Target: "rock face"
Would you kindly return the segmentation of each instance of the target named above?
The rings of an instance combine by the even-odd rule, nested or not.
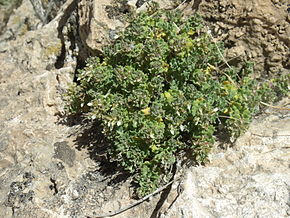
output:
[[[290,114],[269,110],[269,115],[265,115],[255,120],[251,125],[247,133],[238,140],[234,147],[223,151],[217,149],[211,157],[211,163],[205,167],[193,167],[188,171],[184,184],[184,192],[173,207],[168,212],[166,217],[182,217],[177,214],[184,213],[186,217],[289,217],[290,207],[289,208],[290,198],[290,171],[289,167],[290,159],[289,147],[290,137]],[[207,210],[211,215],[205,216],[197,210],[189,208],[196,208],[198,204]],[[285,99],[280,105],[290,104],[289,99]]]
[[[256,71],[262,73],[276,73],[282,71],[289,72],[290,66],[289,60],[290,54],[290,24],[290,15],[287,9],[287,0],[278,1],[248,0],[242,2],[237,0],[223,1],[202,1],[199,7],[199,11],[212,28],[214,35],[220,40],[224,42],[227,49],[226,54],[229,60],[232,59],[231,63],[236,63],[240,61],[250,61],[256,63]]]
[[[54,66],[62,52],[62,43],[58,31],[59,21],[53,22],[41,28],[37,27],[41,21],[36,17],[32,6],[29,1],[24,0],[22,5],[17,9],[8,22],[8,29],[1,37],[1,49],[0,58],[1,62],[0,79],[1,102],[0,115],[1,124],[0,143],[0,170],[1,174],[0,181],[1,186],[0,193],[0,211],[1,217],[57,217],[61,212],[51,210],[48,205],[52,203],[54,195],[61,191],[61,187],[74,177],[77,170],[83,171],[86,166],[77,162],[81,154],[71,150],[69,140],[67,136],[68,127],[57,124],[57,116],[62,110],[62,94],[68,82],[72,80],[76,61],[68,62],[59,70]],[[78,170],[70,169],[73,164]],[[43,208],[43,204],[48,206]]]
[[[110,8],[110,6],[113,1],[103,0],[99,1],[80,1],[78,7],[79,5],[79,16],[80,18],[79,23],[79,27],[80,37],[83,43],[92,53],[96,53],[101,51],[104,44],[108,44],[111,39],[112,41],[115,37],[114,34],[118,28],[124,27],[124,23],[117,19],[112,19],[113,15],[109,17],[107,12]]]
[[[73,81],[75,70],[80,65],[79,61],[93,53],[100,53],[103,45],[110,42],[126,24],[121,20],[121,15],[131,10],[144,10],[147,1],[79,1],[73,0],[61,1],[53,6],[51,13],[47,13],[50,7],[48,1],[40,1],[48,19],[46,24],[35,10],[35,6],[28,0],[23,0],[21,4],[7,20],[7,26],[1,26],[0,45],[0,209],[1,217],[58,217],[94,217],[114,211],[135,202],[131,195],[131,178],[114,164],[107,161],[105,143],[98,131],[99,125],[91,126],[76,119],[63,118],[64,105],[63,100],[65,91],[69,83]],[[115,217],[256,217],[290,217],[290,172],[289,168],[290,158],[289,149],[290,135],[290,113],[286,110],[271,109],[254,121],[249,130],[233,147],[223,150],[217,147],[211,157],[211,161],[207,166],[191,167],[184,172],[185,178],[173,184],[171,189]],[[178,6],[178,1],[159,0],[162,7],[179,7],[188,13],[198,10],[206,20],[214,36],[224,40],[229,58],[236,57],[231,61],[244,60],[255,60],[260,73],[275,72],[279,69],[289,74],[289,15],[285,1],[213,1],[187,1]],[[281,107],[289,107],[289,98],[279,103]]]
[[[19,6],[21,4],[21,0],[11,0],[9,1],[5,0],[1,0],[0,3],[0,34],[4,31],[7,23],[11,14],[12,14],[14,8]]]

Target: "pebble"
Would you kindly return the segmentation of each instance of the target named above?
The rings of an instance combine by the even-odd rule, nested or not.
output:
[[[290,217],[290,208],[288,208],[286,212],[288,216],[289,215]]]
[[[75,200],[79,198],[79,194],[77,190],[73,190],[72,195],[72,199]]]
[[[270,57],[270,59],[272,62],[276,62],[281,61],[282,57],[278,55],[274,54],[274,55]]]

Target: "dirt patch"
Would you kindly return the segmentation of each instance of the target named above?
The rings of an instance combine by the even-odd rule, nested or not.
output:
[[[289,5],[286,0],[274,0],[270,1],[256,0],[247,0],[243,1],[235,0],[222,0],[218,1],[202,0],[198,6],[197,10],[203,17],[209,26],[214,36],[220,41],[224,42],[226,50],[225,54],[230,63],[236,65],[242,61],[250,61],[255,63],[255,71],[257,75],[273,74],[281,72],[289,73],[290,65],[290,20]]]

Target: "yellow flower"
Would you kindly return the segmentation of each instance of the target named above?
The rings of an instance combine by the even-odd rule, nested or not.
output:
[[[157,38],[161,38],[167,35],[165,34],[167,33],[162,32],[156,35]]]
[[[145,115],[149,115],[150,113],[150,107],[148,107],[146,108],[142,110],[141,110]]]
[[[185,44],[185,48],[190,49],[193,45],[192,41],[191,40],[187,40]]]
[[[194,35],[195,33],[195,31],[191,30],[189,30],[188,33],[188,35]]]
[[[223,85],[227,85],[231,84],[230,81],[223,81]]]
[[[151,151],[154,152],[158,150],[158,147],[154,144],[150,146]]]
[[[173,99],[172,95],[168,92],[164,92],[164,94],[165,98],[169,101],[172,101]]]

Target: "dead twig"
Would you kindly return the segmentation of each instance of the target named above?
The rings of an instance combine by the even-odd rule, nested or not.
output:
[[[232,68],[228,63],[228,62],[222,53],[220,49],[214,39],[213,34],[212,36],[210,28],[206,25],[204,26],[206,26],[208,35],[210,36],[215,45],[220,56],[224,62],[227,66],[228,68],[232,69]]]
[[[169,182],[152,193],[147,195],[141,199],[134,203],[125,207],[115,211],[107,214],[94,216],[95,218],[99,218],[112,217],[119,214],[124,212],[140,204],[148,199],[153,196],[167,188],[170,185],[174,182],[178,180],[179,179],[176,179]],[[90,217],[89,215],[88,217]]]
[[[78,0],[67,0],[62,6],[59,10],[57,16],[51,22],[58,23],[60,27],[61,26],[65,25],[66,22],[70,16],[72,12],[76,9],[78,2]]]
[[[179,4],[175,9],[176,10],[180,9],[183,5],[186,5],[184,4],[190,2],[187,0],[185,0]]]
[[[216,46],[218,52],[224,63],[229,69],[233,70],[233,68],[231,67],[226,59],[223,54],[219,47],[215,41],[215,40],[211,32],[210,28],[206,25],[205,26],[207,29],[207,33],[210,37],[215,45],[215,48]],[[233,80],[227,73],[223,72],[222,72],[228,79],[232,84],[236,84]]]
[[[182,184],[178,184],[177,189],[177,194],[173,201],[171,202],[169,206],[163,214],[166,215],[168,212],[172,207],[175,203],[184,190],[182,186],[180,185]]]
[[[269,107],[281,110],[289,110],[290,112],[290,108],[283,107],[275,106],[262,102],[259,102],[262,104]]]
[[[281,137],[289,137],[290,135],[274,135],[270,136],[268,135],[264,135],[253,133],[251,133],[252,135],[264,138],[268,138]]]

